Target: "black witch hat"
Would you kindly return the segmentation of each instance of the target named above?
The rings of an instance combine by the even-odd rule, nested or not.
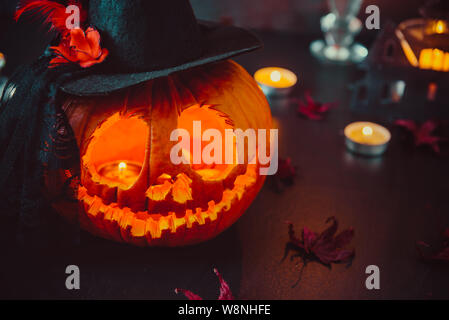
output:
[[[103,64],[94,70],[88,75],[76,80],[70,81],[62,86],[63,90],[71,94],[82,95],[102,94],[133,85],[156,78],[166,76],[174,72],[225,59],[259,48],[262,44],[254,35],[243,29],[232,26],[225,26],[214,23],[197,21],[189,2],[185,0],[162,0],[158,1],[138,0],[89,0],[88,23],[96,28],[101,33],[102,45],[110,51],[110,55]]]
[[[262,45],[257,38],[249,32],[239,28],[197,21],[188,0],[84,0],[88,5],[87,18],[82,28],[92,27],[96,29],[101,39],[101,47],[107,49],[108,54],[105,60],[85,68],[76,63],[65,63],[55,67],[52,63],[56,57],[57,51],[49,50],[31,65],[20,67],[11,78],[4,91],[0,101],[0,204],[0,213],[14,215],[20,231],[16,234],[21,238],[26,238],[30,229],[43,231],[29,239],[33,243],[49,234],[49,224],[54,231],[54,218],[43,214],[48,212],[41,191],[46,171],[79,168],[79,154],[72,130],[61,108],[63,96],[60,91],[75,95],[102,95],[176,72],[229,58],[258,48]],[[58,10],[63,16],[66,10],[60,3],[48,1],[27,1],[27,8],[49,13]],[[66,22],[59,19],[58,23],[64,28]],[[77,3],[81,0],[69,0]],[[64,32],[60,40],[64,41]],[[74,178],[78,172],[72,172]]]

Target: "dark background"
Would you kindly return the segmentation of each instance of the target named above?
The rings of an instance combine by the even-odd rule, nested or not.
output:
[[[232,21],[235,25],[266,31],[280,31],[302,35],[320,36],[320,26],[319,19],[327,12],[327,2],[323,0],[228,0],[224,1],[216,0],[192,0],[191,3],[198,18],[217,21],[223,20]],[[9,62],[4,72],[9,73],[20,63],[30,61],[45,48],[45,34],[35,23],[19,29],[13,25],[12,16],[16,6],[17,0],[0,0],[0,18],[2,28],[0,32],[0,48],[8,57]],[[378,5],[381,11],[381,23],[391,20],[398,22],[408,18],[418,16],[418,7],[423,4],[423,0],[406,0],[401,1],[381,0],[372,0],[368,3]],[[361,36],[372,37],[372,31],[363,30]],[[360,12],[359,17],[365,16],[364,8],[369,4],[365,4]],[[8,42],[8,46],[1,45]],[[26,24],[25,20],[20,24]]]
[[[294,104],[283,101],[271,101],[273,115],[280,131],[280,157],[291,157],[299,173],[293,186],[277,193],[269,180],[248,211],[232,228],[213,240],[193,247],[172,249],[160,248],[140,249],[95,238],[83,233],[81,246],[70,250],[49,249],[46,253],[30,253],[15,248],[9,240],[3,237],[0,276],[0,298],[80,298],[171,299],[178,298],[172,290],[177,287],[190,289],[206,298],[214,299],[218,294],[218,282],[211,269],[217,266],[239,299],[449,299],[449,272],[447,265],[429,264],[419,261],[415,248],[415,241],[423,240],[436,245],[441,241],[441,233],[449,223],[449,172],[447,150],[439,157],[425,148],[415,149],[399,130],[381,118],[355,114],[349,110],[350,91],[348,86],[362,75],[355,67],[338,67],[319,64],[308,53],[308,43],[320,36],[319,19],[326,11],[325,1],[312,0],[244,0],[226,1],[194,0],[193,5],[199,17],[217,20],[232,18],[235,23],[253,28],[265,43],[264,50],[236,59],[252,73],[262,66],[282,66],[293,70],[299,77],[299,83],[291,96],[299,99],[307,89],[319,101],[338,101],[339,105],[323,122],[306,121],[296,116]],[[299,231],[304,225],[319,232],[325,228],[325,220],[330,216],[336,216],[343,229],[353,225],[356,235],[351,245],[357,250],[352,266],[334,265],[330,269],[314,262],[307,266],[299,284],[293,287],[299,276],[297,262],[281,261],[288,238],[286,221],[292,221]],[[11,18],[13,1],[4,1],[0,2],[0,50],[6,54],[8,61],[4,74],[10,74],[18,65],[34,60],[45,47],[48,37],[33,24],[25,22],[15,24]],[[342,130],[350,121],[373,120],[388,126],[392,130],[393,138],[388,151],[383,157],[375,159],[358,158],[345,150]],[[379,1],[369,1],[380,6],[382,23],[390,19],[396,21],[417,16],[418,1]],[[65,266],[76,263],[81,269],[81,291],[70,292],[65,289]],[[382,289],[370,291],[365,288],[365,268],[372,263],[380,267]],[[376,31],[364,31],[359,40],[368,45],[376,35]]]

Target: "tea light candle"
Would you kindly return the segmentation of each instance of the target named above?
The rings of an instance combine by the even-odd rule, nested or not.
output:
[[[138,177],[142,168],[140,164],[129,161],[112,161],[114,162],[109,162],[102,165],[98,168],[99,175],[108,180],[112,182],[118,183],[122,185],[131,186],[134,184]]]
[[[389,130],[384,127],[374,123],[368,122],[355,122],[348,125],[344,130],[346,145],[349,150],[356,153],[368,156],[378,156],[384,153],[386,150],[391,137]]]
[[[274,67],[267,67],[259,70],[254,74],[254,78],[261,88],[265,95],[279,96],[283,96],[289,94],[292,88],[297,82],[297,76],[291,71],[287,69]]]

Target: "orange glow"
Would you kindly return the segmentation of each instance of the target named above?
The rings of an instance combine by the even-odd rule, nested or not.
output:
[[[154,240],[160,239],[165,237],[169,234],[177,233],[178,229],[184,227],[188,229],[200,226],[207,226],[223,216],[223,215],[228,214],[231,207],[235,202],[241,200],[244,193],[257,182],[257,165],[248,165],[246,172],[242,175],[237,176],[233,189],[226,189],[223,193],[223,197],[221,201],[217,203],[210,201],[207,209],[195,208],[195,210],[187,209],[182,213],[171,212],[165,216],[158,213],[142,212],[133,213],[129,207],[119,208],[116,203],[106,204],[99,197],[89,195],[85,187],[79,187],[78,198],[83,204],[88,217],[95,225],[100,225],[108,230],[113,230],[111,237],[115,240],[120,242],[127,241],[125,236],[129,236],[138,245],[144,245],[149,244]],[[179,180],[186,181],[183,176]]]
[[[226,164],[225,154],[226,146],[225,135],[226,137],[225,129],[233,129],[233,122],[227,115],[219,111],[212,106],[204,106],[196,105],[184,110],[181,114],[178,120],[178,128],[187,130],[190,135],[190,150],[182,150],[183,156],[189,160],[193,169],[197,171],[205,180],[218,180],[224,178],[235,166],[235,164]],[[214,129],[219,131],[222,137],[221,145],[222,151],[221,163],[217,163],[207,164],[203,162],[203,157],[201,157],[201,164],[194,164],[193,151],[195,144],[199,144],[202,149],[196,151],[202,154],[204,150],[212,141],[202,141],[202,134],[209,129]],[[201,133],[194,130],[194,121],[201,121]],[[233,154],[236,164],[236,148],[234,144],[233,149]]]
[[[439,71],[449,71],[449,53],[444,51],[437,48],[426,48],[419,51],[415,53],[409,43],[400,29],[396,29],[395,33],[400,43],[403,50],[404,54],[411,65],[418,68],[423,69]],[[446,33],[448,29],[445,21],[440,20],[428,23],[425,32],[428,34],[441,34]],[[419,55],[419,60],[418,57],[418,53]]]
[[[428,93],[427,98],[429,101],[433,101],[435,100],[438,89],[438,85],[437,84],[432,82],[432,83],[429,84],[428,89]]]
[[[130,186],[134,184],[137,179],[142,168],[140,163],[129,163],[121,162],[117,164],[117,160],[112,162],[108,162],[99,166],[97,171],[100,177],[106,181],[111,182],[115,182],[124,185]]]
[[[435,23],[434,28],[434,32],[438,34],[441,34],[445,32],[446,30],[446,25],[445,21],[439,20]]]
[[[270,79],[274,82],[278,82],[280,81],[282,77],[280,72],[276,70],[277,71],[273,71],[270,75]]]
[[[119,171],[123,171],[127,168],[127,164],[124,162],[120,162],[118,166],[119,170]]]
[[[160,201],[165,200],[170,192],[174,201],[181,204],[184,204],[188,201],[193,200],[192,195],[192,190],[190,186],[193,181],[186,175],[182,173],[177,175],[176,180],[174,183],[171,181],[166,180],[163,184],[159,185],[150,186],[146,192],[146,196],[150,199],[156,201]]]
[[[365,128],[364,126],[362,130],[363,134],[363,135],[367,136],[371,136],[373,133],[373,129],[369,126],[365,126]]]
[[[442,71],[449,72],[449,53],[438,49],[423,49],[420,54],[419,65],[420,69],[431,69],[437,71]]]
[[[143,164],[145,153],[146,141],[149,128],[143,120],[136,118],[128,118],[116,113],[100,125],[91,136],[91,140],[85,153],[82,159],[83,164],[88,170],[92,176],[92,180],[97,183],[106,184],[111,187],[118,186],[123,189],[127,189],[132,186],[137,179]]]
[[[297,83],[297,76],[291,71],[287,69],[282,68],[270,67],[266,67],[268,68],[263,68],[257,71],[254,76],[255,80],[257,81],[259,85],[264,85],[277,88],[289,88],[293,86]]]
[[[401,46],[406,57],[409,62],[412,66],[416,67],[420,66],[417,58],[413,50],[410,46],[401,30],[400,29],[396,29],[395,33],[400,42]]]
[[[391,135],[389,131],[384,127],[374,123],[370,122],[355,122],[350,124],[345,128],[344,133],[346,137],[353,141],[361,144],[374,145],[381,145],[387,143],[391,139]]]

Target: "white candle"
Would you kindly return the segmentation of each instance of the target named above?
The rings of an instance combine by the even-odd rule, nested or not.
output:
[[[272,95],[279,96],[286,95],[290,92],[292,88],[297,82],[297,76],[291,71],[287,69],[275,67],[268,67],[258,70],[254,75],[254,77],[264,93],[267,95]]]
[[[99,175],[107,181],[118,183],[129,187],[133,185],[137,179],[139,175],[142,168],[140,164],[128,161],[113,161],[104,164],[99,167],[98,170]]]
[[[391,138],[391,133],[384,127],[371,122],[355,122],[350,124],[345,128],[344,132],[346,140],[346,144],[349,150],[357,153],[369,156],[374,156],[383,154],[387,148],[389,142]]]

